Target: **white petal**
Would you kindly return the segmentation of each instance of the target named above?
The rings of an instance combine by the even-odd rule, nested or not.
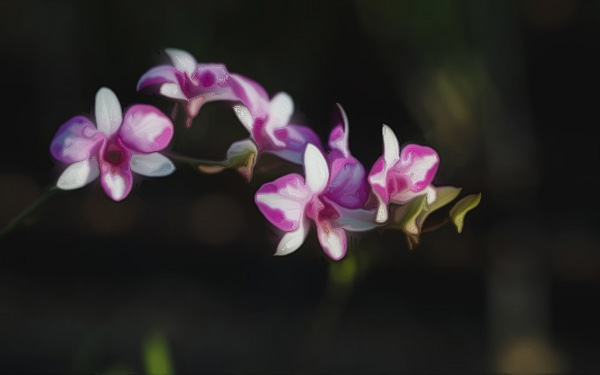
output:
[[[247,107],[240,105],[235,105],[233,108],[234,112],[240,121],[248,131],[251,131],[253,127],[253,121],[254,121],[250,112]]]
[[[294,231],[286,233],[282,238],[279,243],[276,251],[274,255],[277,256],[282,256],[290,254],[296,251],[303,243],[305,239],[308,232],[309,226],[305,219],[300,222],[300,223],[298,228]]]
[[[131,170],[134,172],[144,176],[153,177],[161,177],[169,175],[175,171],[175,166],[168,158],[157,152],[147,154],[139,154],[133,155],[130,162]]]
[[[193,75],[197,67],[197,63],[195,59],[192,55],[185,51],[178,49],[169,48],[165,50],[165,51],[171,60],[175,68],[180,71],[185,73],[189,78],[193,78]]]
[[[167,97],[174,99],[184,100],[188,100],[188,98],[184,95],[180,89],[178,84],[174,83],[165,83],[161,85],[160,90],[160,94]]]
[[[57,182],[57,187],[64,190],[73,190],[84,186],[94,180],[99,176],[100,172],[99,166],[96,157],[95,157],[81,161],[73,163],[62,173]]]
[[[108,194],[113,200],[118,201],[122,199],[126,195],[127,185],[126,180],[119,174],[112,174],[106,173],[102,175],[102,180],[105,186],[109,191],[106,192],[110,194]]]
[[[312,144],[307,144],[304,154],[304,159],[303,157],[306,184],[314,195],[320,193],[326,188],[329,178],[329,172],[327,163],[323,155],[319,149]]]
[[[419,192],[413,192],[409,190],[397,195],[389,197],[391,202],[398,204],[405,204],[417,197],[422,195],[427,194],[427,204],[432,204],[437,198],[438,193],[437,189],[432,186],[433,185],[428,185],[426,188]]]
[[[388,219],[388,208],[386,203],[377,195],[376,194],[378,201],[378,206],[376,216],[376,222],[379,223],[385,223]]]
[[[279,93],[273,97],[270,103],[269,114],[269,124],[273,130],[284,127],[288,124],[293,113],[294,107],[293,100],[287,93]]]
[[[115,94],[110,88],[102,87],[97,92],[95,100],[95,107],[94,109],[96,117],[96,125],[99,131],[108,136],[109,136],[117,132],[122,122],[122,110],[118,99]]]
[[[390,168],[400,159],[400,155],[399,144],[397,139],[394,133],[390,127],[384,124],[382,129],[383,139],[384,156],[384,160],[386,164],[386,169]]]

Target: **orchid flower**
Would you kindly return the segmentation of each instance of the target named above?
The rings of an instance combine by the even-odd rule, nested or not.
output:
[[[175,169],[173,163],[157,151],[163,150],[170,142],[174,129],[171,120],[156,108],[149,105],[137,104],[128,108],[124,115],[116,95],[109,88],[103,87],[98,90],[95,100],[95,112],[96,124],[84,116],[76,116],[70,119],[60,127],[52,141],[50,149],[52,155],[59,161],[70,164],[57,180],[57,187],[64,190],[76,189],[86,185],[100,176],[101,185],[108,196],[115,201],[123,200],[132,189],[133,181],[132,172],[145,176],[156,177],[170,175]]]
[[[352,210],[339,205],[327,197],[327,193],[330,183],[330,172],[328,164],[321,151],[314,144],[308,144],[303,155],[303,161],[305,178],[294,173],[281,177],[270,183],[265,184],[256,192],[255,201],[259,209],[270,222],[281,230],[287,232],[279,242],[275,255],[287,255],[297,250],[303,243],[307,235],[310,223],[308,218],[315,222],[319,241],[324,251],[331,259],[338,260],[344,257],[347,247],[345,230],[356,231],[366,231],[376,226],[373,219],[374,213],[361,209]]]
[[[253,102],[257,104],[253,110],[243,105],[235,105],[233,109],[239,120],[249,132],[260,152],[269,152],[295,164],[302,164],[302,155],[307,144],[311,143],[322,148],[319,137],[309,128],[304,126],[289,124],[290,119],[293,114],[294,106],[292,99],[287,93],[282,92],[277,94],[270,100],[260,97],[255,97]]]
[[[388,220],[388,203],[404,204],[416,197],[426,194],[426,204],[432,204],[437,196],[437,189],[430,184],[438,168],[439,160],[438,154],[431,148],[414,144],[408,144],[400,151],[398,140],[390,127],[383,125],[383,154],[374,164],[369,174],[368,179],[378,200],[378,207],[376,221],[382,223]]]
[[[163,65],[152,68],[141,76],[137,85],[137,90],[148,89],[156,91],[161,95],[180,102],[187,113],[186,126],[190,127],[193,120],[204,103],[221,100],[230,101],[241,101],[256,115],[265,115],[261,111],[261,100],[268,100],[268,96],[265,90],[258,84],[250,79],[238,74],[230,74],[224,64],[198,64],[193,56],[187,52],[179,49],[165,49],[166,53],[172,62],[173,66]]]

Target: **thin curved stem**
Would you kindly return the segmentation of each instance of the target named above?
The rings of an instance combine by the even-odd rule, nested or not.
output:
[[[164,152],[165,155],[174,160],[181,163],[186,164],[195,168],[199,166],[212,166],[227,167],[226,163],[222,161],[214,161],[202,159],[194,158],[182,155],[173,152]]]
[[[0,233],[0,239],[4,238],[7,234],[11,232],[19,223],[29,215],[34,212],[37,208],[51,196],[60,190],[57,186],[52,186],[45,189],[45,191],[32,202],[18,215],[11,220]]]

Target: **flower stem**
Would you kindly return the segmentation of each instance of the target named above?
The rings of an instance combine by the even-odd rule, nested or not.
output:
[[[55,186],[51,186],[44,191],[37,199],[32,202],[18,215],[11,220],[0,233],[0,239],[4,238],[10,232],[24,219],[34,211],[45,201],[52,195],[61,190]]]
[[[186,164],[196,168],[200,165],[201,166],[212,166],[227,167],[226,163],[222,161],[213,161],[202,159],[194,158],[186,156],[171,152],[164,152],[165,155],[174,160],[178,162]]]

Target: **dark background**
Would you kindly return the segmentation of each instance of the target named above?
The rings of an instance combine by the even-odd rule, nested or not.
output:
[[[186,49],[200,62],[218,62],[261,83],[271,95],[286,90],[295,100],[295,122],[311,126],[326,141],[336,102],[349,114],[351,152],[369,168],[381,152],[381,124],[390,125],[402,143],[414,142],[434,147],[442,157],[435,184],[464,187],[463,194],[482,192],[482,204],[468,215],[461,235],[450,224],[423,236],[421,245],[411,252],[400,232],[371,232],[355,236],[349,254],[357,265],[357,277],[351,284],[336,284],[327,276],[332,264],[322,253],[313,230],[300,250],[288,257],[273,257],[277,236],[253,204],[253,194],[261,184],[296,168],[283,163],[267,168],[276,159],[262,158],[250,185],[233,171],[203,176],[182,164],[172,176],[137,183],[129,197],[118,204],[109,200],[97,184],[52,196],[0,242],[0,373],[147,373],[148,342],[163,342],[175,373],[599,373],[600,253],[597,227],[598,199],[597,76],[600,35],[600,2],[586,1],[170,1],[0,1],[2,123],[0,158],[0,222],[5,225],[55,181],[64,167],[50,157],[49,144],[59,126],[72,116],[91,112],[96,91],[103,85],[115,91],[123,107],[135,103],[151,103],[170,114],[174,104],[164,98],[135,92],[136,81],[147,69],[167,61],[164,48]],[[224,103],[206,104],[189,130],[178,116],[172,150],[192,156],[221,160],[231,142],[248,136]]]

